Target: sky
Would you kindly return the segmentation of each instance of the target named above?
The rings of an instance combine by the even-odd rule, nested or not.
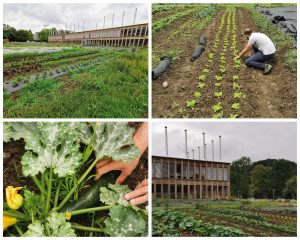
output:
[[[206,132],[207,154],[207,160],[212,159],[212,147],[211,140],[214,140],[215,156],[215,161],[219,161],[219,135],[222,135],[222,161],[227,162],[231,162],[239,159],[243,156],[247,156],[251,158],[252,162],[263,160],[268,158],[279,159],[283,158],[292,161],[297,162],[297,125],[293,122],[271,122],[227,122],[223,123],[217,122],[185,122],[152,122],[152,155],[165,156],[165,126],[168,126],[168,148],[169,156],[183,158],[185,151],[184,129],[188,130],[187,131],[188,150],[191,154],[193,148],[195,159],[198,159],[198,146],[200,146],[201,159],[203,159],[203,143],[202,132]]]
[[[84,30],[91,30],[96,29],[96,22],[97,24],[97,28],[103,28],[104,20],[105,15],[105,26],[107,28],[112,26],[112,16],[114,13],[114,26],[121,26],[123,11],[125,12],[123,25],[133,25],[135,10],[137,7],[136,24],[148,22],[148,15],[147,4],[56,4],[4,4],[4,24],[7,24],[17,29],[24,29],[28,30],[31,29],[33,33],[39,31],[44,28],[44,25],[49,25],[46,27],[54,27],[58,29],[66,29],[66,22],[68,25],[68,30],[73,30],[75,25],[75,30],[78,31],[78,22],[79,24],[79,30],[82,31],[83,20],[84,22]]]

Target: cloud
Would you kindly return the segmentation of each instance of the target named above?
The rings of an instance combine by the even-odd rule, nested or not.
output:
[[[222,161],[231,162],[245,156],[249,156],[254,161],[263,160],[269,158],[273,158],[277,159],[282,158],[296,162],[297,160],[297,128],[296,123],[290,122],[279,123],[269,122],[227,122],[223,123],[215,122],[187,122],[178,123],[172,122],[154,122],[152,125],[152,149],[153,155],[165,156],[165,147],[164,126],[168,127],[169,156],[184,158],[185,150],[184,129],[187,129],[188,137],[188,150],[191,154],[193,148],[195,152],[195,159],[198,159],[198,146],[200,146],[201,156],[203,160],[203,145],[202,132],[206,132],[207,154],[207,159],[212,160],[212,147],[211,140],[214,139],[215,154],[215,161],[219,160],[219,135],[222,135]]]
[[[148,22],[148,13],[147,4],[4,4],[4,23],[9,25],[17,29],[31,29],[33,33],[39,31],[45,27],[54,27],[58,29],[65,29],[67,24],[69,29],[74,29],[74,23],[75,25],[75,30],[78,31],[78,23],[80,32],[83,26],[83,20],[84,22],[84,30],[91,30],[95,29],[97,23],[97,28],[102,28],[104,24],[104,15],[105,17],[105,27],[111,27],[113,15],[114,14],[113,26],[121,26],[123,11],[125,12],[123,25],[128,25],[133,24],[135,12],[136,7],[137,8],[136,23],[144,23]]]

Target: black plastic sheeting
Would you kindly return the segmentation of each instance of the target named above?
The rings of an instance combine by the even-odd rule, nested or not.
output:
[[[191,61],[193,61],[199,57],[200,57],[201,54],[205,51],[205,47],[201,45],[197,46],[197,47],[194,51],[192,55]]]
[[[207,42],[205,37],[204,36],[200,36],[199,40],[199,44],[203,46],[206,46]]]
[[[171,63],[172,59],[173,58],[167,57],[163,57],[159,60],[161,60],[158,65],[158,66],[153,69],[152,74],[152,79],[154,80],[160,77],[168,68]]]
[[[296,42],[297,38],[297,7],[281,7],[273,8],[261,7],[256,8],[262,13],[266,15],[266,16],[272,23],[276,25],[280,28],[285,32],[290,35],[295,39]]]

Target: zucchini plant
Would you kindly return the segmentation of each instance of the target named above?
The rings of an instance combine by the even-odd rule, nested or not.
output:
[[[146,235],[147,225],[147,212],[141,208],[132,206],[124,198],[124,194],[130,191],[127,186],[117,186],[113,185],[116,179],[116,175],[112,172],[105,175],[97,182],[82,194],[83,190],[87,188],[89,179],[94,176],[90,173],[98,161],[114,159],[128,163],[137,158],[140,153],[131,140],[135,130],[126,123],[94,123],[40,122],[10,122],[4,124],[4,141],[23,139],[25,143],[25,152],[21,160],[22,174],[26,177],[30,177],[36,186],[37,191],[31,191],[25,186],[14,188],[10,186],[7,191],[13,192],[19,201],[19,206],[12,208],[8,206],[12,196],[6,194],[7,204],[4,204],[3,214],[12,224],[7,224],[8,235],[30,237],[73,237],[78,235],[78,230],[88,232],[90,236],[142,236]],[[87,217],[83,225],[75,216],[83,214]],[[103,212],[99,218],[99,212]]]

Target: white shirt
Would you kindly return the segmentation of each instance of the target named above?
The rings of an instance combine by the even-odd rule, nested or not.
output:
[[[249,44],[261,51],[264,55],[267,55],[272,54],[276,52],[276,49],[273,43],[269,37],[262,33],[252,33],[250,37],[249,38],[248,44]]]

